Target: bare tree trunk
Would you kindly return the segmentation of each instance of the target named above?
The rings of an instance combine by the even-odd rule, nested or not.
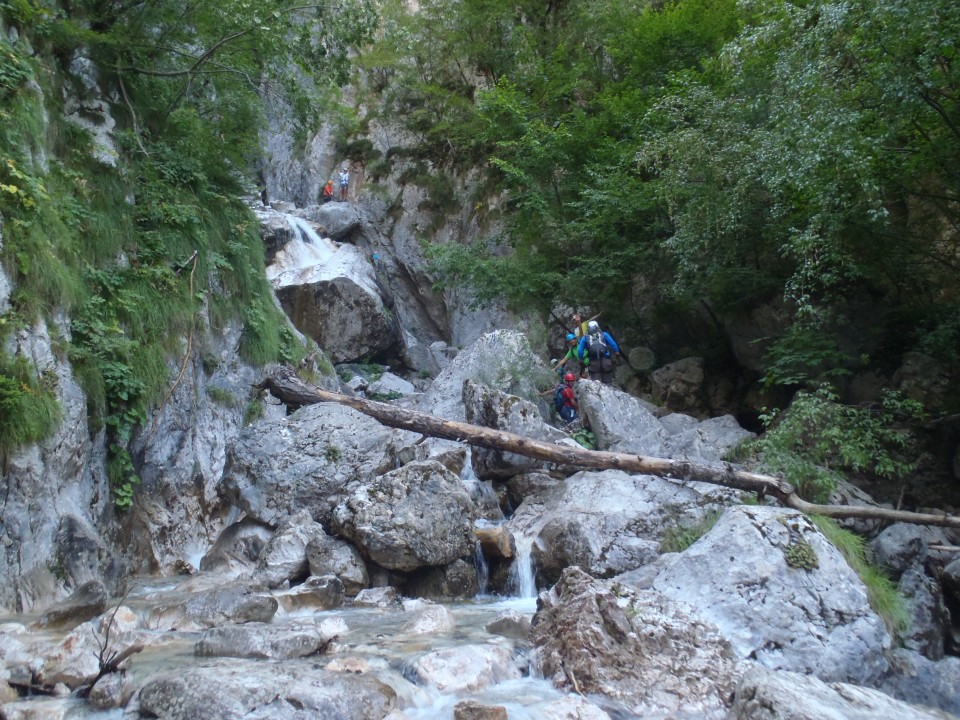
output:
[[[709,465],[688,461],[574,448],[541,441],[507,432],[439,418],[387,404],[339,394],[308,386],[290,372],[266,377],[256,388],[266,389],[292,409],[322,402],[334,402],[354,408],[388,426],[483,447],[511,452],[564,466],[594,469],[614,469],[680,480],[704,482],[774,497],[784,506],[809,514],[817,514],[835,518],[860,518],[960,528],[960,517],[944,514],[926,514],[872,507],[824,505],[807,502],[798,496],[793,486],[780,478],[741,470],[728,463],[721,465]]]

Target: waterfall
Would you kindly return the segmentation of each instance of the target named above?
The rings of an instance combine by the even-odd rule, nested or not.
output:
[[[475,544],[474,562],[477,574],[478,588],[479,586],[478,596],[484,596],[488,594],[489,574],[489,566],[483,554],[481,544],[478,539]]]
[[[510,569],[509,584],[510,591],[519,598],[535,598],[537,593],[535,579],[535,570],[533,565],[532,554],[533,539],[521,536],[515,536],[516,549],[517,555]]]

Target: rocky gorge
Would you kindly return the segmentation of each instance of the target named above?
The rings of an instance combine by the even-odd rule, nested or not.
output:
[[[102,253],[93,305],[112,293],[135,309],[124,320],[97,316],[99,340],[146,344],[130,331],[137,313],[172,314],[178,282],[192,303],[159,359],[162,393],[126,425],[97,405],[76,339],[92,325],[81,311],[50,303],[31,316],[16,295],[32,264],[14,240],[29,221],[0,205],[0,333],[5,357],[21,360],[55,398],[58,414],[46,436],[0,449],[0,720],[138,719],[353,720],[772,720],[960,717],[960,539],[956,530],[860,518],[840,523],[856,536],[835,534],[837,524],[780,506],[771,498],[683,477],[577,467],[382,424],[368,415],[339,403],[289,404],[264,389],[264,378],[283,372],[314,388],[579,450],[578,438],[557,421],[543,392],[557,379],[549,361],[563,343],[563,330],[539,315],[479,303],[467,286],[438,287],[421,241],[466,245],[496,235],[502,217],[498,193],[470,201],[475,174],[463,171],[451,210],[437,213],[412,133],[367,117],[359,144],[367,161],[353,163],[347,201],[315,205],[323,182],[349,161],[332,120],[304,140],[263,87],[268,118],[257,149],[262,194],[193,193],[199,172],[180,148],[151,146],[125,88],[76,47],[65,57],[52,93],[9,58],[41,55],[4,2],[0,71],[1,100],[21,90],[41,106],[38,136],[84,138],[71,153],[95,164],[90,175],[63,173],[83,193],[95,174],[123,179],[112,203],[134,216],[118,226],[135,239]],[[612,385],[580,379],[575,393],[597,450],[738,468],[738,450],[760,427],[739,415],[729,379],[714,376],[684,338],[666,364],[639,340],[627,348]],[[190,243],[208,215],[193,217],[181,195],[150,205],[157,189],[118,161],[125,122],[144,178],[156,171],[212,207],[240,203],[239,226],[252,228],[256,263],[242,257],[239,235],[199,253]],[[761,352],[755,338],[776,334],[788,321],[774,303],[723,321],[735,360],[756,375]],[[945,373],[929,357],[913,352],[892,373],[898,388],[942,398]],[[257,321],[306,351],[280,364],[254,363],[243,347]],[[250,304],[231,317],[218,303],[242,297],[234,278],[252,269],[267,289],[270,314]],[[59,168],[62,159],[38,139],[7,172],[0,192],[13,195],[13,170]],[[141,269],[169,294],[146,310],[118,277]],[[94,192],[67,209],[81,243],[92,244]],[[894,617],[869,580],[881,571],[891,578],[907,612]],[[846,483],[829,497],[835,506],[892,507]],[[121,394],[129,388],[121,353],[105,357]],[[119,455],[137,479],[120,496],[114,470]],[[960,453],[952,434],[943,452],[960,478]],[[848,383],[869,397],[874,385],[864,373]],[[203,293],[194,286],[196,268],[208,276]],[[215,147],[216,133],[186,150]],[[80,38],[92,37],[98,26],[83,21]],[[56,125],[60,99],[71,126]],[[389,158],[389,171],[374,172],[373,162]],[[187,121],[171,134],[191,138]],[[692,336],[709,320],[696,314]]]
[[[929,545],[951,545],[952,532],[904,525],[868,527],[877,557],[894,572],[913,612],[908,628],[890,629],[871,607],[866,586],[816,524],[801,515],[715,485],[614,471],[576,471],[522,457],[388,428],[349,407],[317,403],[291,413],[268,394],[256,395],[261,417],[245,421],[242,403],[262,373],[236,360],[237,334],[226,333],[192,367],[137,441],[142,483],[128,512],[111,512],[96,438],[87,435],[82,396],[42,327],[20,337],[40,366],[57,373],[66,416],[55,438],[11,455],[5,469],[3,603],[10,613],[1,625],[3,718],[469,718],[658,718],[943,717],[960,712],[959,659],[943,655],[956,631],[947,608],[960,588],[960,567]],[[561,443],[575,442],[552,424],[538,389],[551,370],[522,331],[474,329],[461,350],[429,335],[427,316],[438,308],[357,206],[336,203],[315,209],[258,209],[268,250],[268,274],[294,327],[316,340],[340,371],[324,373],[320,359],[313,377],[322,387],[384,399],[405,408]],[[609,386],[581,380],[576,391],[600,449],[718,463],[749,434],[729,415],[702,420],[658,407]],[[677,531],[703,524],[703,536],[679,553],[668,543]],[[364,359],[375,353],[408,369],[406,379]],[[496,549],[479,543],[477,529],[494,528],[504,539]],[[845,502],[870,502],[852,493]]]

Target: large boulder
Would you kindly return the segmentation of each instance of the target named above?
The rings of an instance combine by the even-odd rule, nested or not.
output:
[[[362,556],[354,546],[343,540],[329,536],[324,533],[311,539],[306,548],[306,554],[310,572],[314,576],[333,575],[340,579],[345,595],[353,596],[369,586],[369,576]]]
[[[496,389],[481,385],[469,379],[463,384],[463,401],[466,412],[466,422],[476,425],[504,431],[539,440],[552,442],[566,438],[566,434],[546,423],[537,406],[530,402]],[[472,468],[480,479],[504,479],[525,472],[541,468],[545,463],[541,460],[500,450],[474,447],[471,451]]]
[[[458,354],[451,364],[440,373],[420,400],[418,410],[449,420],[466,422],[466,411],[463,401],[463,388],[466,381],[471,380],[480,385],[500,390],[533,401],[538,398],[538,388],[549,383],[554,377],[541,359],[534,354],[525,335],[519,331],[498,330],[482,335],[478,340]]]
[[[700,421],[691,416],[677,413],[659,417],[656,406],[627,394],[611,386],[592,381],[581,381],[577,386],[578,398],[583,412],[596,436],[598,449],[631,454],[670,458],[681,458],[697,462],[716,463],[722,460],[726,452],[756,435],[740,427],[732,416],[727,415]]]
[[[769,668],[813,674],[824,680],[875,685],[888,669],[885,654],[892,643],[883,622],[870,607],[865,586],[840,553],[804,515],[793,511],[761,506],[729,507],[710,531],[682,553],[663,556],[661,569],[652,587],[668,599],[689,604],[701,618],[717,626],[740,658],[753,660]]]
[[[225,585],[189,592],[186,599],[158,604],[150,609],[149,626],[158,630],[197,631],[219,626],[252,622],[269,622],[278,610],[278,601],[259,586],[240,582],[236,582]]]
[[[600,695],[619,703],[630,717],[691,717],[720,720],[726,714],[726,701],[734,687],[739,667],[729,644],[712,625],[691,616],[683,607],[649,592],[639,592],[593,579],[578,568],[568,568],[553,589],[540,595],[538,612],[534,617],[530,639],[545,678],[559,688]]]
[[[337,506],[332,517],[333,529],[356,544],[363,554],[384,568],[402,571],[412,571],[422,567],[450,564],[458,558],[472,557],[475,542],[472,530],[477,513],[459,478],[439,463],[431,460],[410,463],[360,486]]]
[[[289,215],[296,236],[277,252],[267,270],[267,275],[284,310],[298,330],[318,343],[335,362],[343,362],[383,353],[393,348],[399,340],[399,331],[392,313],[386,305],[371,262],[352,244],[340,244],[320,236],[305,220]]]
[[[301,509],[307,509],[315,520],[328,526],[332,510],[340,500],[364,483],[398,466],[397,447],[407,434],[386,428],[370,417],[342,405],[324,403],[305,407],[288,417],[262,421],[246,429],[231,448],[223,479],[222,492],[231,503],[244,510],[250,518],[275,526]]]
[[[259,556],[256,572],[256,577],[272,588],[303,579],[309,574],[309,569],[306,549],[310,542],[324,535],[322,526],[311,519],[308,511],[303,510],[288,519],[270,539]]]
[[[660,540],[668,529],[698,524],[711,512],[715,512],[738,498],[736,491],[704,483],[679,481],[609,470],[580,472],[561,482],[543,485],[530,491],[506,525],[521,545],[521,537],[532,542],[532,551],[540,584],[549,584],[557,579],[564,568],[575,564],[595,577],[608,577],[634,569],[653,561],[660,555]]]

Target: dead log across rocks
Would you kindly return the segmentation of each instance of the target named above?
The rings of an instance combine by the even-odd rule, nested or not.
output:
[[[268,376],[254,387],[267,390],[293,410],[308,405],[324,402],[333,402],[349,406],[387,426],[478,446],[511,452],[565,466],[602,470],[613,469],[685,481],[698,481],[774,497],[784,506],[809,514],[816,514],[834,518],[863,518],[915,524],[960,528],[960,516],[919,513],[872,507],[813,504],[800,498],[791,484],[779,478],[738,469],[731,464],[709,465],[678,459],[668,459],[576,448],[537,440],[504,431],[444,419],[383,403],[339,394],[308,386],[289,370]]]

